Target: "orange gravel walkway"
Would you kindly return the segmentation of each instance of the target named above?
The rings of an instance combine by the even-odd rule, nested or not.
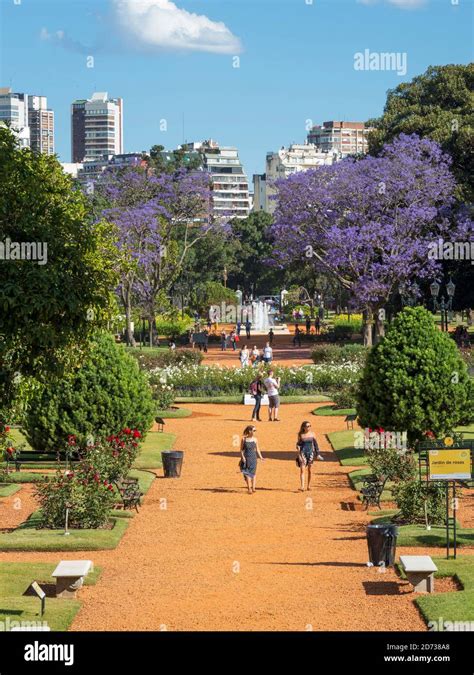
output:
[[[258,424],[258,436],[267,462],[259,463],[256,495],[247,495],[238,467],[238,438],[248,420],[249,408],[241,405],[191,405],[197,417],[167,421],[167,430],[177,433],[176,448],[186,451],[181,479],[156,479],[116,551],[69,553],[2,553],[0,560],[46,560],[54,562],[61,558],[90,558],[104,569],[98,584],[81,589],[83,605],[72,626],[73,630],[368,630],[425,630],[425,625],[412,602],[411,588],[390,570],[384,572],[366,567],[367,553],[364,528],[369,518],[364,512],[343,511],[340,504],[356,498],[347,480],[348,467],[341,467],[322,433],[345,428],[342,418],[310,416],[311,404],[285,405],[282,409],[282,422]],[[294,457],[295,434],[301,420],[310,418],[327,461],[315,463],[316,475],[312,492],[300,493]]]

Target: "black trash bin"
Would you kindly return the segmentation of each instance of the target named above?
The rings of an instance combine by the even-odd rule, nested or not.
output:
[[[396,526],[392,524],[371,524],[367,526],[367,540],[370,563],[376,566],[385,565],[386,567],[393,566],[395,560],[396,546],[398,531]]]
[[[180,451],[163,451],[162,454],[162,461],[164,472],[164,477],[174,477],[172,478],[180,477],[183,460],[184,452]]]

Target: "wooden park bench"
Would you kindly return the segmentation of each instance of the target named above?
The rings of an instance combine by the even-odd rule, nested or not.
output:
[[[128,509],[135,508],[137,513],[141,504],[141,497],[143,493],[140,490],[137,478],[123,478],[116,481],[115,484],[122,500],[122,505],[123,509]]]
[[[378,477],[373,475],[369,475],[363,479],[363,485],[360,491],[362,495],[362,502],[366,505],[366,510],[372,505],[376,506],[381,510],[380,500],[386,484],[387,478]]]
[[[438,570],[431,557],[426,555],[417,556],[411,555],[402,555],[400,558],[400,564],[408,580],[413,586],[415,592],[423,592],[434,593],[434,573]]]
[[[56,597],[61,598],[75,598],[77,590],[81,588],[84,582],[84,578],[89,572],[93,570],[93,562],[89,560],[68,560],[66,561],[60,561],[51,576],[56,579]]]

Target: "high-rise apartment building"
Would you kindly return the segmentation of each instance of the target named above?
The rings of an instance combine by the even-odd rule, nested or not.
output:
[[[54,139],[54,112],[47,107],[47,97],[32,95],[28,97],[28,115],[30,130],[30,148],[36,152],[48,155],[54,155],[55,150]]]
[[[92,95],[91,99],[77,100],[73,102],[71,109],[71,154],[73,163],[98,160],[105,156],[123,154],[123,102],[122,98],[108,99],[108,92],[99,92]]]
[[[250,210],[248,179],[240,161],[237,148],[233,147],[220,147],[218,143],[212,139],[199,143],[187,143],[181,147],[188,152],[199,152],[202,157],[202,168],[211,175],[213,204],[214,214],[226,217],[246,218]]]
[[[11,88],[0,88],[0,122],[8,123],[17,137],[21,147],[28,147],[37,152],[53,156],[55,150],[54,145],[54,112],[48,108],[46,97],[12,92]]]
[[[365,127],[363,122],[334,121],[326,121],[321,125],[316,125],[309,131],[307,139],[309,143],[313,144],[323,151],[330,152],[336,152],[343,158],[353,154],[366,153],[368,150],[368,141],[367,137],[370,129]]]
[[[332,152],[324,152],[312,144],[292,144],[288,148],[282,147],[278,152],[268,152],[266,158],[266,173],[253,175],[254,193],[254,211],[262,210],[270,213],[274,212],[276,205],[275,200],[270,198],[277,192],[274,186],[275,181],[289,176],[295,173],[324,166],[330,165],[339,159],[339,154]]]

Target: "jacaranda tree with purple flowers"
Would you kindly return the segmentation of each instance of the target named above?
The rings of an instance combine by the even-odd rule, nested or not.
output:
[[[209,179],[205,173],[180,171],[170,174],[156,175],[144,170],[131,170],[123,172],[110,172],[96,186],[95,195],[102,203],[102,216],[116,226],[118,255],[117,262],[121,276],[119,295],[125,311],[127,328],[127,343],[134,344],[131,320],[134,298],[150,321],[150,343],[152,343],[152,328],[159,304],[165,303],[167,294],[182,269],[190,249],[216,225],[211,213],[211,195]]]
[[[403,134],[385,146],[379,157],[350,158],[333,165],[295,174],[284,180],[277,181],[277,205],[274,224],[271,229],[274,239],[277,260],[282,264],[311,259],[316,269],[333,275],[343,287],[349,291],[355,304],[363,309],[366,317],[364,340],[369,346],[372,342],[372,323],[376,317],[376,335],[383,334],[383,314],[378,313],[399,290],[409,288],[416,280],[436,277],[440,267],[439,261],[428,257],[429,244],[441,237],[464,240],[467,230],[472,230],[472,223],[457,220],[453,213],[455,180],[450,170],[450,158],[431,140]]]

